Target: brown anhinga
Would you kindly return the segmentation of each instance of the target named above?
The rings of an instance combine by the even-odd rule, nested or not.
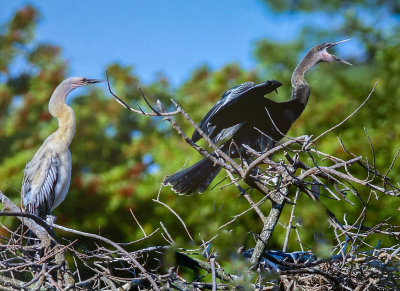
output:
[[[42,145],[37,151],[30,162],[26,164],[21,192],[22,200],[27,212],[38,216],[43,219],[47,219],[53,209],[57,207],[65,198],[68,191],[71,177],[71,157],[69,147],[75,132],[75,118],[73,110],[65,102],[66,98],[70,92],[76,88],[100,82],[103,80],[90,79],[79,77],[72,77],[65,80],[58,85],[51,97],[49,103],[49,111],[52,116],[58,118],[59,128],[46,139]]]

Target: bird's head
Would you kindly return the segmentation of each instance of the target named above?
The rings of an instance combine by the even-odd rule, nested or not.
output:
[[[94,79],[90,79],[83,77],[71,77],[64,81],[65,82],[66,82],[71,89],[77,88],[83,86],[85,86],[89,84],[93,84],[101,82],[105,81],[104,80]]]
[[[348,39],[344,40],[332,43],[323,43],[318,45],[314,47],[311,51],[317,58],[317,62],[326,62],[330,63],[334,61],[340,62],[348,65],[352,65],[350,63],[328,52],[327,49],[331,48],[339,44],[350,40],[351,39]]]
[[[65,103],[65,100],[69,93],[76,88],[90,84],[98,83],[104,80],[93,79],[89,79],[84,77],[70,77],[59,84],[53,93],[50,99],[49,104],[49,111],[53,117],[61,117]]]

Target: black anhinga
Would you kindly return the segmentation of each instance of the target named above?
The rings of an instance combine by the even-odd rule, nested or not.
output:
[[[327,52],[328,49],[347,40],[333,43],[323,43],[312,48],[300,62],[295,69],[291,78],[292,94],[289,101],[279,103],[263,97],[280,87],[281,83],[277,81],[269,81],[256,85],[252,82],[247,82],[227,90],[199,124],[200,129],[210,137],[215,144],[228,140],[219,148],[233,157],[240,156],[246,158],[246,151],[242,144],[244,144],[259,152],[273,147],[287,132],[303,111],[308,101],[310,93],[309,86],[304,78],[307,71],[320,62],[327,62],[338,61],[349,65],[351,64]],[[170,185],[176,193],[190,195],[196,191],[203,192],[217,175],[222,167],[215,165],[209,158],[205,158],[190,167],[174,174],[163,181],[163,185]],[[202,137],[196,130],[192,137],[192,141],[196,142]],[[233,140],[236,146],[230,146]]]

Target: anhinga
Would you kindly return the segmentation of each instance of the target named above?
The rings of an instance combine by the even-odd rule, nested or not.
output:
[[[252,82],[247,82],[226,91],[221,98],[206,115],[198,126],[209,136],[216,145],[226,139],[220,149],[234,157],[240,156],[246,158],[246,151],[242,144],[244,144],[259,152],[273,147],[287,132],[303,111],[308,101],[310,89],[304,78],[305,74],[315,65],[321,62],[329,62],[336,61],[350,65],[349,63],[327,52],[328,49],[347,40],[333,43],[323,43],[312,48],[299,63],[295,69],[291,79],[292,89],[291,100],[279,103],[263,97],[280,87],[281,83],[277,81],[269,81],[256,85]],[[170,185],[176,193],[190,195],[196,191],[203,192],[217,175],[222,167],[215,165],[209,158],[205,158],[190,167],[174,174],[163,181],[163,185]],[[202,138],[196,130],[191,138],[195,142]],[[233,140],[237,146],[230,146]]]
[[[27,212],[38,216],[43,219],[47,219],[53,209],[57,207],[65,198],[68,191],[71,177],[71,156],[68,148],[74,135],[75,129],[75,118],[73,110],[65,102],[67,95],[76,88],[100,82],[103,80],[89,79],[82,77],[72,77],[65,80],[58,85],[51,97],[49,103],[49,111],[52,116],[58,118],[59,128],[47,138],[35,154],[32,159],[25,167],[21,192],[22,200]]]

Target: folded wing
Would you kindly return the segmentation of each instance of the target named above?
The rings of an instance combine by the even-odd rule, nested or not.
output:
[[[22,193],[23,203],[26,208],[28,213],[34,214],[44,219],[51,211],[54,204],[56,194],[54,193],[58,178],[58,170],[59,160],[56,154],[49,150],[48,150],[39,157],[35,157],[25,168],[22,189]]]

